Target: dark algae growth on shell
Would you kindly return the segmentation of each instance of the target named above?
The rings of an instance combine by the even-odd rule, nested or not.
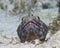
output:
[[[48,31],[48,29],[45,23],[42,22],[38,16],[26,16],[22,18],[22,22],[21,23],[18,27],[17,29],[17,33],[22,43],[23,42],[28,41],[28,42],[32,41],[36,39],[39,39],[41,41],[45,41],[46,35]]]

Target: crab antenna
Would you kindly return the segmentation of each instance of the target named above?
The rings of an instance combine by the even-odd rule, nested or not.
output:
[[[28,15],[30,18],[31,14],[31,6],[28,6]]]
[[[28,8],[28,12],[27,12],[29,17],[32,16],[32,11],[31,13],[32,9],[32,4],[29,4]]]
[[[58,16],[60,16],[60,0],[57,1],[58,11]]]
[[[60,13],[60,0],[58,0],[57,3],[58,8],[59,8],[58,12]]]

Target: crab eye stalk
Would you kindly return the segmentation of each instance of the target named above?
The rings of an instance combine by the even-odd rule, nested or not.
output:
[[[23,17],[22,20],[23,22]]]
[[[37,16],[39,20],[40,20],[39,16]]]

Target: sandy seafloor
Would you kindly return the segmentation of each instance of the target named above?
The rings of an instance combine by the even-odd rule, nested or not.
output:
[[[20,15],[12,15],[7,12],[7,16],[6,14],[6,11],[0,10],[0,48],[60,48],[60,30],[58,31],[57,32],[57,33],[51,36],[49,34],[47,35],[50,36],[50,40],[49,38],[47,42],[44,42],[40,44],[39,41],[38,42],[37,39],[35,44],[26,42],[25,43],[21,43],[19,40],[18,36],[17,35],[17,31],[16,33],[17,28],[21,21],[21,17],[25,15],[26,14]],[[34,14],[39,16],[44,23],[48,26],[50,22],[51,23],[53,20],[53,19],[57,17],[58,13],[58,9],[56,8],[52,8],[54,9],[49,9],[38,11],[37,13],[37,10]]]

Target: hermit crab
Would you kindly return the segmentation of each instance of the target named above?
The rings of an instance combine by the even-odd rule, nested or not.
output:
[[[42,22],[38,16],[25,16],[24,18],[23,16],[21,23],[18,27],[17,30],[18,37],[20,38],[20,41],[24,43],[26,41],[30,42],[31,41],[36,40],[34,39],[39,39],[41,41],[45,41],[46,35],[48,31],[48,29],[45,23]]]

